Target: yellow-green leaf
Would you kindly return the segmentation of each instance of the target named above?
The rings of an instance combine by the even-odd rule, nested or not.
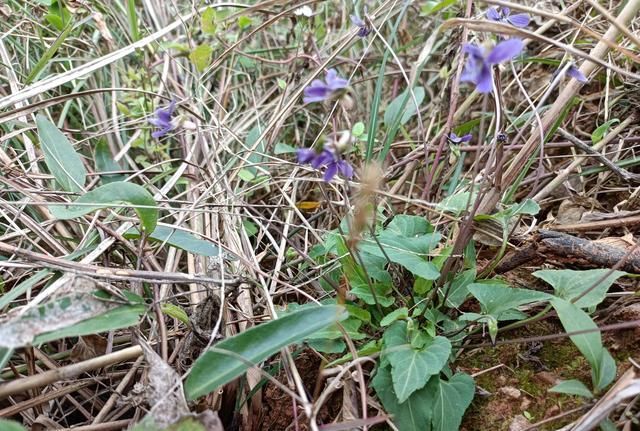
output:
[[[211,58],[213,50],[211,46],[207,44],[201,44],[193,50],[189,56],[189,58],[199,72],[203,72],[211,62]]]

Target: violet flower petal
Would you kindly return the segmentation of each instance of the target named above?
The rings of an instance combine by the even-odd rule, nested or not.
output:
[[[323,166],[329,165],[335,161],[336,157],[330,150],[325,149],[311,161],[311,166],[317,169]]]
[[[325,182],[329,182],[333,179],[336,174],[338,170],[338,168],[337,163],[332,163],[328,165],[324,175],[324,180]]]
[[[317,153],[312,149],[307,148],[297,149],[297,155],[298,163],[305,164],[310,163],[317,155]]]
[[[343,175],[345,178],[350,179],[353,177],[353,168],[348,162],[344,160],[340,160],[337,164],[338,165],[338,169],[341,175]]]
[[[567,70],[566,74],[572,78],[573,78],[580,82],[584,83],[589,82],[587,78],[576,66],[572,64]]]
[[[486,15],[489,20],[494,21],[501,21],[501,16],[499,12],[498,13],[498,8],[490,8],[486,11]]]
[[[501,42],[496,45],[486,58],[486,63],[493,65],[498,64],[511,59],[516,56],[521,52],[524,47],[524,44],[522,40],[516,38],[510,39]]]
[[[529,15],[525,14],[514,14],[516,15],[511,15],[507,17],[507,21],[511,24],[516,27],[521,28],[525,27],[529,25],[530,19]]]
[[[360,27],[365,27],[365,24],[363,20],[359,17],[355,15],[350,15],[350,18],[353,25]]]
[[[331,90],[334,90],[346,88],[348,84],[348,80],[342,78],[337,75],[337,71],[334,69],[328,69],[325,79],[327,87]]]
[[[489,65],[483,63],[480,73],[479,73],[475,82],[476,86],[476,90],[480,93],[488,93],[492,91],[493,87],[493,81],[491,69]]]
[[[462,48],[463,53],[469,54],[469,56],[477,60],[483,58],[484,56],[484,50],[475,44],[465,43]]]
[[[472,134],[467,134],[459,138],[460,142],[469,142],[472,138]]]

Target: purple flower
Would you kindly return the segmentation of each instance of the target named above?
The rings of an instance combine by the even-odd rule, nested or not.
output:
[[[355,15],[350,15],[350,17],[352,24],[358,27],[359,27],[359,29],[358,34],[357,32],[358,37],[363,38],[367,37],[370,33],[371,32],[371,28],[359,17]]]
[[[304,97],[303,99],[304,103],[310,103],[328,100],[336,90],[340,90],[346,88],[348,84],[348,80],[345,79],[338,76],[335,69],[331,69],[327,71],[324,82],[320,80],[314,80],[308,87],[304,89]]]
[[[464,142],[468,142],[471,140],[472,136],[473,135],[469,134],[462,136],[458,136],[453,132],[451,132],[448,138],[452,143],[459,144]]]
[[[324,182],[330,182],[335,176],[338,173],[349,179],[353,177],[353,168],[349,163],[342,159],[341,155],[335,151],[325,146],[321,153],[317,153],[312,149],[299,149],[297,152],[298,162],[304,164],[310,164],[313,168],[318,169],[321,167],[326,167],[324,178]]]
[[[149,122],[160,129],[152,132],[152,137],[157,139],[163,137],[175,127],[172,123],[172,116],[175,110],[176,105],[176,101],[172,100],[168,106],[164,108],[158,108],[154,113],[155,117],[150,119],[149,118]]]
[[[504,62],[510,60],[521,52],[524,46],[522,40],[516,38],[503,41],[497,44],[488,54],[485,49],[473,44],[465,44],[463,47],[463,52],[468,54],[468,56],[464,71],[461,76],[461,81],[466,82],[473,82],[476,86],[476,90],[480,93],[487,93],[491,91],[493,86],[492,67],[493,66]]]
[[[584,83],[588,82],[588,80],[586,76],[573,64],[571,64],[568,69],[567,68],[566,74],[572,78],[573,78],[580,82]]]
[[[488,19],[494,21],[499,22],[508,23],[516,27],[522,28],[527,26],[531,20],[527,14],[517,14],[511,15],[510,8],[506,7],[497,7],[495,8],[491,8],[487,10],[486,15]]]

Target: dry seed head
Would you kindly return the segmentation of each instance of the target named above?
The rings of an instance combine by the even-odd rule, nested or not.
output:
[[[354,209],[349,234],[349,247],[355,247],[360,240],[363,232],[367,229],[373,215],[373,211],[375,207],[375,193],[379,188],[383,175],[383,171],[378,163],[372,162],[365,166],[361,173],[361,187],[356,193],[354,200]]]

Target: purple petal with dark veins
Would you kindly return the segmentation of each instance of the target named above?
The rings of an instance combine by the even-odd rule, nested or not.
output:
[[[486,11],[486,15],[489,20],[496,21],[501,21],[501,18],[500,13],[499,13],[497,8],[490,8]]]
[[[486,63],[494,65],[510,60],[521,52],[524,46],[523,41],[519,39],[515,38],[506,40],[497,44],[489,54],[486,59]]]
[[[530,19],[529,15],[525,14],[518,14],[514,15],[511,15],[507,17],[507,21],[513,25],[513,26],[521,28],[525,27],[529,25]]]

